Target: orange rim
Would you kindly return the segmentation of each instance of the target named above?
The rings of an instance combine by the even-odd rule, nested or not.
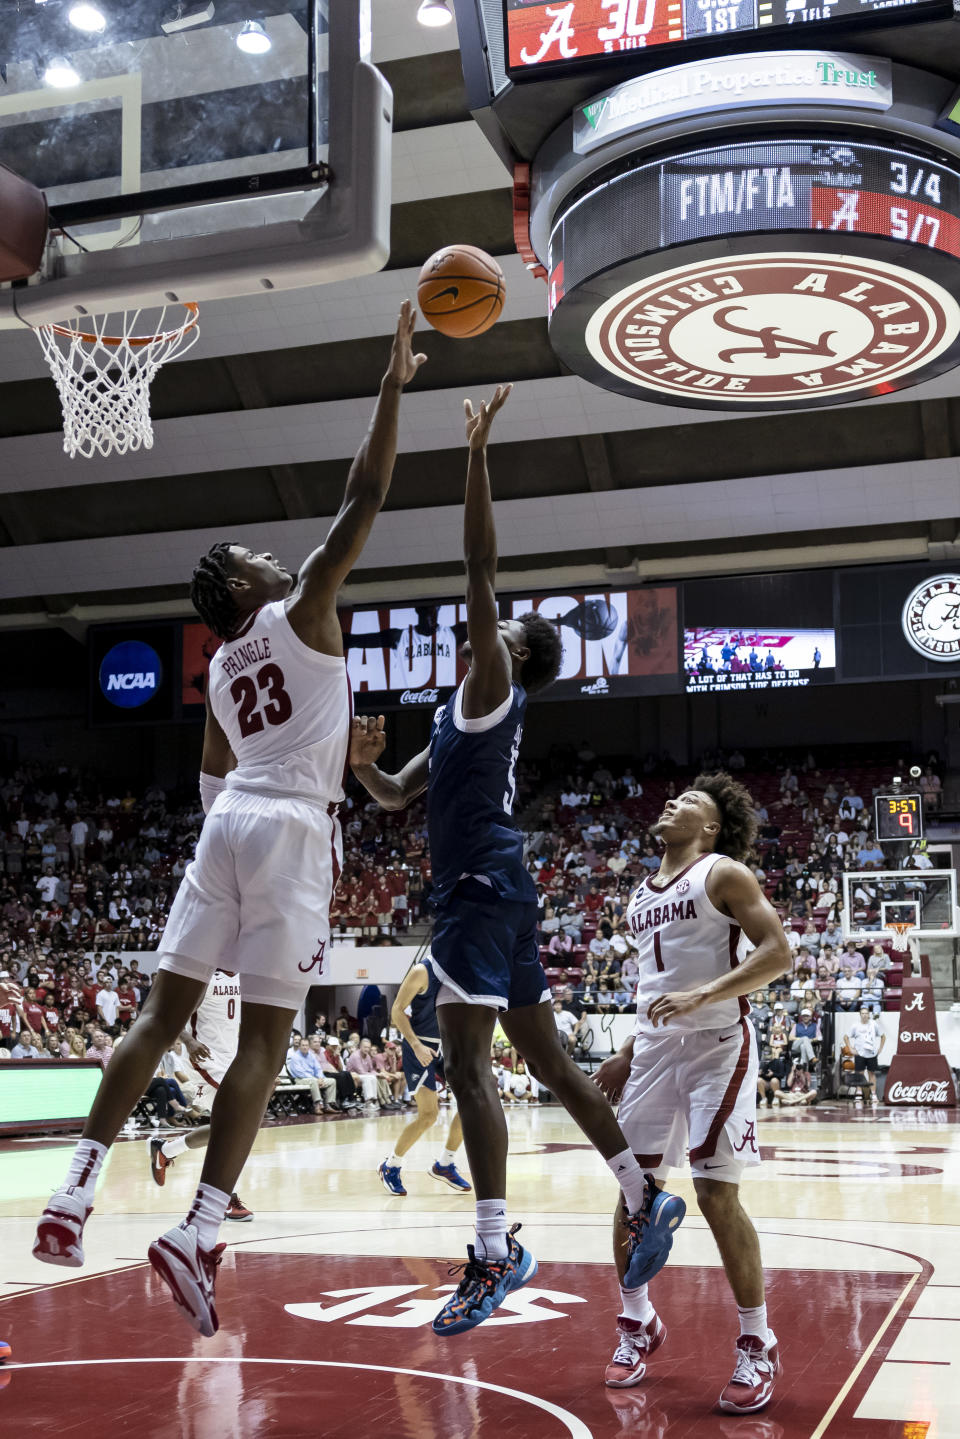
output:
[[[169,342],[187,333],[198,324],[199,304],[192,302],[181,302],[188,313],[188,317],[183,325],[157,335],[138,337],[121,337],[92,334],[54,323],[41,327],[70,340],[77,339],[90,344],[100,343],[107,346],[118,347],[124,344],[137,348],[161,342]]]

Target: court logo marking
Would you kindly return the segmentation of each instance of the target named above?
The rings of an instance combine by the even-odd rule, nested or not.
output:
[[[598,306],[585,327],[584,342],[593,359],[620,380],[661,396],[686,397],[689,402],[710,400],[725,407],[774,405],[801,399],[806,405],[825,397],[865,398],[902,384],[917,371],[930,365],[960,336],[960,306],[942,286],[920,274],[881,261],[788,252],[724,257],[721,261],[699,261],[635,281]]]
[[[429,1327],[447,1295],[455,1290],[455,1285],[432,1286],[403,1284],[339,1289],[323,1292],[323,1298],[342,1301],[335,1304],[314,1303],[285,1304],[284,1310],[295,1317],[328,1323],[338,1322],[367,1327],[412,1329]],[[543,1322],[569,1318],[560,1308],[585,1303],[585,1299],[575,1294],[529,1287],[506,1296],[496,1315],[485,1322],[485,1327],[502,1327]],[[369,1312],[390,1305],[390,1312]],[[540,1303],[558,1306],[554,1309],[541,1308]],[[403,1296],[422,1295],[416,1299]]]
[[[902,630],[911,647],[926,658],[941,662],[955,662],[960,660],[960,575],[944,574],[922,582],[908,596],[902,612]]]

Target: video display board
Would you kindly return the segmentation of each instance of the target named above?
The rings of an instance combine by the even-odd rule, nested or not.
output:
[[[505,36],[508,73],[515,79],[542,72],[555,72],[590,65],[650,47],[681,47],[692,42],[729,46],[731,37],[753,33],[782,36],[811,30],[820,32],[867,19],[899,22],[931,20],[953,14],[949,0],[551,0],[505,0]]]
[[[548,595],[513,595],[499,598],[500,617],[513,619],[533,610],[558,623],[565,650],[558,681],[543,694],[546,699],[562,699],[670,692],[676,687],[678,642],[677,589],[672,586],[613,591],[571,592]],[[343,610],[341,616],[348,671],[358,707],[433,705],[445,698],[463,679],[468,668],[459,651],[467,637],[465,602],[458,600]]]
[[[729,626],[687,628],[684,633],[685,688],[688,694],[749,692],[774,689],[799,688],[835,680],[835,632],[831,629],[818,630]]]

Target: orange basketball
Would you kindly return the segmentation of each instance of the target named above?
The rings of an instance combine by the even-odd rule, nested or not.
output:
[[[495,259],[480,249],[466,244],[444,247],[431,256],[422,267],[418,282],[418,304],[421,312],[433,327],[443,334],[455,338],[466,338],[481,334],[493,325],[501,313],[505,300],[505,284],[503,272]]]

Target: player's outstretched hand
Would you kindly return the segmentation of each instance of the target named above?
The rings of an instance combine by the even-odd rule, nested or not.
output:
[[[593,1076],[593,1081],[613,1104],[617,1102],[629,1076],[631,1057],[618,1052],[603,1061]]]
[[[659,1024],[665,1025],[672,1019],[693,1012],[705,1002],[705,997],[698,990],[686,992],[674,992],[658,996],[648,1007],[647,1017],[655,1027]]]
[[[384,715],[378,715],[375,719],[371,716],[355,716],[352,725],[350,752],[350,765],[362,767],[374,764],[383,751],[386,742]]]
[[[417,313],[409,300],[405,300],[402,304],[387,370],[386,377],[402,387],[409,383],[428,357],[423,353],[414,353],[412,349],[412,341],[415,328]]]
[[[466,426],[466,435],[470,449],[474,452],[486,446],[493,418],[506,402],[513,388],[512,384],[498,386],[490,402],[481,402],[479,413],[474,413],[470,399],[464,399],[464,406]]]

